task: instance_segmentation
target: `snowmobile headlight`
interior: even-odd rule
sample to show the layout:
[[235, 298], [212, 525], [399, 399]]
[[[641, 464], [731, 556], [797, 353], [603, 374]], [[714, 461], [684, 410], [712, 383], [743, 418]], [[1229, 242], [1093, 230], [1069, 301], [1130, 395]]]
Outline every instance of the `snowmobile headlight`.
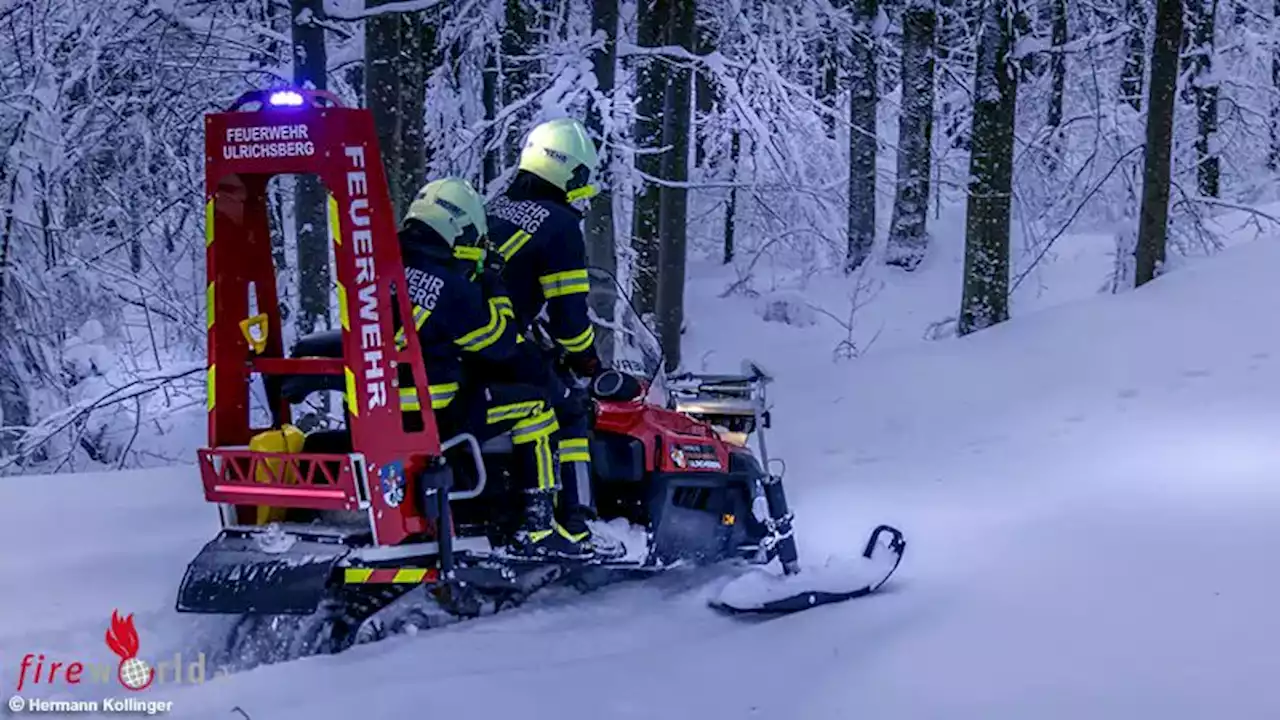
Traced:
[[278, 91], [272, 93], [269, 97], [269, 104], [273, 106], [298, 107], [304, 105], [304, 100], [302, 95], [294, 91]]

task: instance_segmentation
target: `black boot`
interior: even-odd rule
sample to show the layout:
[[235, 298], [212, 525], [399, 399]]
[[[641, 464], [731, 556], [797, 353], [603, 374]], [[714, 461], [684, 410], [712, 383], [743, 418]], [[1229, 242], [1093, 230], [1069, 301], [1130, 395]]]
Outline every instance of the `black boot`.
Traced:
[[509, 551], [514, 555], [533, 558], [556, 558], [576, 560], [590, 560], [595, 554], [589, 544], [573, 538], [555, 519], [555, 493], [550, 490], [525, 490], [526, 506], [525, 521], [516, 535], [515, 542]]
[[569, 540], [585, 544], [593, 549], [597, 557], [604, 559], [616, 559], [626, 555], [626, 548], [622, 543], [613, 538], [593, 532], [588, 522], [599, 518], [593, 507], [589, 466], [581, 462], [561, 462], [560, 475], [563, 488], [557, 506], [557, 515], [564, 533]]

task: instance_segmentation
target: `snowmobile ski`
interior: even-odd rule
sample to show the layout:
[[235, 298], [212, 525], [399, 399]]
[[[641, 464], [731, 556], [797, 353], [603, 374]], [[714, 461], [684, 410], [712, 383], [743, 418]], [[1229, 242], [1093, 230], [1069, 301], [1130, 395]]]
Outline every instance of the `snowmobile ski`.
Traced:
[[900, 564], [906, 543], [901, 531], [887, 525], [881, 525], [872, 532], [860, 558], [830, 558], [824, 566], [809, 569], [793, 574], [781, 575], [759, 568], [736, 578], [723, 588], [719, 596], [709, 603], [712, 608], [728, 614], [788, 614], [823, 605], [841, 602], [869, 595], [885, 584]]

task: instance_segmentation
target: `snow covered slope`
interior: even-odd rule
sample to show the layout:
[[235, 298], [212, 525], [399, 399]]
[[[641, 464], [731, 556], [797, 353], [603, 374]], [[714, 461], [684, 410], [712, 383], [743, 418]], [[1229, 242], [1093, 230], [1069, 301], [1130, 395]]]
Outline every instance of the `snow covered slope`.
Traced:
[[[702, 604], [725, 579], [713, 570], [666, 577], [651, 584], [614, 587], [580, 599], [563, 593], [507, 615], [356, 648], [345, 654], [255, 669], [193, 688], [159, 687], [147, 693], [174, 702], [175, 717], [247, 717], [263, 720], [444, 716], [491, 717], [886, 719], [1270, 718], [1280, 716], [1279, 617], [1272, 606], [1280, 584], [1273, 551], [1280, 543], [1280, 335], [1272, 330], [1280, 295], [1280, 246], [1257, 243], [1178, 271], [1138, 292], [1063, 305], [965, 339], [877, 353], [855, 363], [831, 364], [829, 340], [796, 328], [759, 322], [735, 301], [709, 300], [714, 287], [693, 288], [691, 306], [717, 308], [717, 322], [696, 318], [689, 337], [694, 348], [717, 348], [709, 367], [728, 370], [746, 352], [776, 372], [773, 449], [786, 459], [803, 558], [851, 551], [875, 522], [892, 522], [909, 534], [908, 558], [882, 595], [779, 619], [749, 623], [713, 615]], [[183, 563], [212, 531], [215, 518], [200, 502], [195, 477], [169, 473], [30, 478], [0, 483], [9, 551], [0, 562], [5, 578], [22, 578], [4, 597], [0, 681], [14, 688], [18, 660], [25, 651], [110, 658], [100, 638], [112, 606], [138, 612], [144, 647], [196, 648], [219, 628], [167, 612]]]

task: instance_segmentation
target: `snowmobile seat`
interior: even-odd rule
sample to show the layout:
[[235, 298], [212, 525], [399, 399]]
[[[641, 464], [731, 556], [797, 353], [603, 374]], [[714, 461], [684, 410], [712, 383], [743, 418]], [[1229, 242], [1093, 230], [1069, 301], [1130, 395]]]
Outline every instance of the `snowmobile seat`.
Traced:
[[511, 433], [507, 432], [484, 441], [481, 445], [482, 454], [511, 454], [514, 450]]
[[[311, 393], [327, 391], [343, 392], [346, 388], [343, 376], [327, 375], [311, 375], [295, 374], [283, 376], [281, 383], [281, 392], [291, 404], [301, 404]], [[327, 358], [339, 358], [343, 356], [341, 329], [314, 333], [300, 338], [295, 344], [291, 353], [292, 358], [318, 357]]]
[[291, 356], [296, 358], [301, 357], [314, 357], [339, 358], [343, 357], [342, 333], [341, 329], [316, 332], [298, 339], [293, 348]]

